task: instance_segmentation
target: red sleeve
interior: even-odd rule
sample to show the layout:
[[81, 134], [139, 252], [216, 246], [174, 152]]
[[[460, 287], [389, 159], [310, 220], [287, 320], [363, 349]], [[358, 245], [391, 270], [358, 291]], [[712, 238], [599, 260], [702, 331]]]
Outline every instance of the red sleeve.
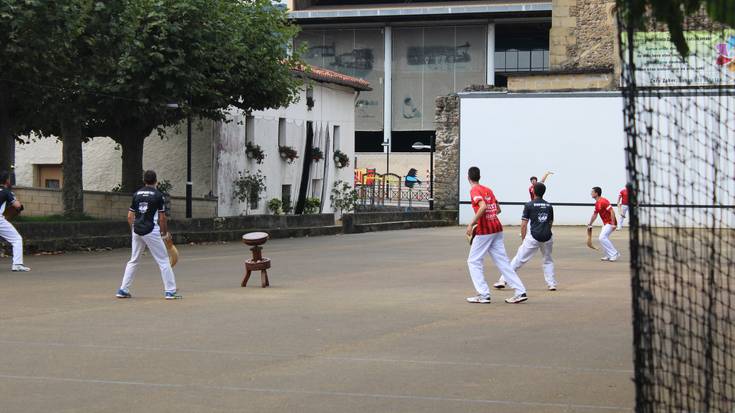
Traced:
[[471, 204], [474, 206], [478, 204], [476, 198], [479, 197], [481, 198], [481, 194], [480, 196], [479, 191], [476, 187], [473, 187], [470, 192]]

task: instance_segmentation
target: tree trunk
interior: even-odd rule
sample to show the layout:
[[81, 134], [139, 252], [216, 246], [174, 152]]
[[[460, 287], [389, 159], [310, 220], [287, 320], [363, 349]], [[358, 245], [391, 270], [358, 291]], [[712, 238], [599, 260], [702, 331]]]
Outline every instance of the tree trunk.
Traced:
[[0, 171], [11, 171], [15, 161], [15, 139], [12, 133], [12, 129], [10, 124], [11, 120], [4, 102], [0, 101]]
[[62, 196], [64, 211], [64, 215], [68, 217], [78, 217], [83, 215], [84, 211], [83, 181], [82, 132], [81, 124], [76, 121], [64, 121], [61, 126], [62, 130], [63, 174], [64, 181], [62, 189]]
[[144, 141], [147, 135], [136, 136], [130, 135], [115, 141], [121, 145], [122, 151], [122, 172], [121, 191], [125, 193], [132, 193], [136, 191], [143, 185], [142, 181], [143, 165], [143, 157]]

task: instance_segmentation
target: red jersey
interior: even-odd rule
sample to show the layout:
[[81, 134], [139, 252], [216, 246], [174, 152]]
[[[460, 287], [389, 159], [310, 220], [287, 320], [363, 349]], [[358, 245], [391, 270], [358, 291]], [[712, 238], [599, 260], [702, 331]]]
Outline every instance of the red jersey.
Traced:
[[628, 205], [628, 193], [627, 188], [623, 188], [620, 192], [619, 195], [621, 198], [621, 204], [624, 205]]
[[496, 199], [492, 190], [479, 184], [472, 187], [470, 194], [472, 201], [472, 207], [476, 214], [479, 209], [479, 201], [484, 201], [487, 207], [484, 216], [480, 217], [477, 223], [476, 235], [486, 235], [501, 232], [503, 231], [502, 225], [497, 215], [498, 208]]
[[605, 197], [600, 197], [596, 202], [594, 211], [598, 213], [604, 224], [616, 225], [613, 221], [613, 209], [609, 201]]
[[531, 184], [528, 191], [529, 191], [530, 199], [533, 200], [535, 199], [535, 195], [534, 184]]

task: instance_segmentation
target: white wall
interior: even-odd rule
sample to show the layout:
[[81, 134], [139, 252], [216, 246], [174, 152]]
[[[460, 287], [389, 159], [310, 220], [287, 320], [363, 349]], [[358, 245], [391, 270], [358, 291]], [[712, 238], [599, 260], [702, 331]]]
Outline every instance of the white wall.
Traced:
[[[469, 184], [466, 179], [466, 170], [474, 165], [481, 169], [482, 183], [491, 188], [501, 202], [527, 202], [530, 176], [541, 177], [546, 170], [555, 172], [547, 181], [547, 200], [552, 203], [593, 203], [589, 193], [594, 185], [603, 188], [603, 196], [615, 203], [619, 192], [626, 184], [622, 103], [622, 96], [609, 93], [540, 93], [519, 95], [509, 94], [473, 94], [461, 95], [460, 113], [460, 202], [469, 200]], [[555, 224], [586, 225], [592, 213], [592, 207], [555, 206]], [[502, 223], [517, 225], [520, 221], [522, 206], [503, 206]], [[471, 205], [460, 204], [460, 223], [467, 223], [472, 218]]]
[[[234, 107], [230, 111], [230, 122], [223, 123], [195, 120], [192, 130], [192, 161], [193, 195], [201, 198], [211, 192], [219, 198], [218, 212], [221, 217], [244, 214], [247, 206], [233, 199], [233, 182], [240, 172], [260, 170], [266, 178], [267, 190], [258, 208], [249, 213], [267, 213], [266, 202], [273, 198], [281, 198], [281, 184], [292, 184], [292, 201], [297, 201], [305, 145], [307, 121], [314, 121], [314, 144], [319, 146], [325, 154], [326, 159], [314, 164], [311, 169], [310, 185], [313, 179], [323, 179], [325, 160], [328, 162], [323, 211], [332, 212], [329, 196], [334, 180], [353, 182], [354, 139], [354, 110], [355, 92], [349, 88], [320, 83], [313, 83], [315, 106], [307, 111], [305, 91], [301, 92], [300, 101], [287, 107], [254, 112], [254, 142], [262, 147], [266, 154], [265, 160], [259, 165], [245, 156], [245, 115]], [[186, 179], [186, 123], [167, 129], [165, 138], [161, 139], [154, 133], [145, 140], [143, 168], [156, 170], [160, 180], [169, 180], [174, 186], [172, 195], [184, 196]], [[121, 182], [121, 151], [110, 138], [100, 137], [83, 144], [83, 177], [85, 190], [108, 191]], [[28, 138], [29, 143], [16, 146], [16, 183], [20, 186], [34, 186], [33, 164], [62, 164], [62, 144], [52, 138], [35, 140]], [[300, 156], [292, 165], [280, 159], [278, 151], [278, 118], [287, 118], [287, 145], [294, 147]], [[340, 126], [340, 149], [350, 157], [350, 167], [337, 169], [332, 158], [334, 150], [333, 131], [334, 125]], [[329, 131], [329, 148], [326, 148], [325, 134]], [[307, 195], [311, 196], [315, 191], [310, 186]]]
[[[323, 211], [332, 212], [329, 196], [334, 180], [341, 180], [352, 183], [353, 177], [353, 166], [337, 169], [332, 158], [334, 150], [333, 137], [334, 125], [340, 126], [340, 149], [354, 159], [354, 92], [350, 89], [318, 83], [312, 85], [315, 104], [312, 110], [307, 110], [305, 92], [301, 92], [299, 101], [287, 107], [253, 112], [254, 126], [254, 143], [261, 146], [267, 156], [261, 165], [245, 157], [246, 131], [245, 116], [238, 110], [231, 111], [232, 121], [219, 126], [217, 187], [219, 200], [219, 212], [221, 216], [245, 214], [246, 205], [232, 198], [233, 182], [238, 176], [238, 171], [254, 173], [259, 170], [265, 176], [267, 190], [257, 208], [249, 213], [267, 213], [266, 203], [273, 198], [281, 199], [282, 185], [292, 185], [292, 205], [297, 201], [305, 149], [307, 121], [314, 122], [314, 146], [319, 146], [325, 154], [325, 160], [312, 164], [307, 195], [312, 196], [316, 191], [311, 186], [312, 179], [323, 179], [327, 162], [327, 176], [323, 199]], [[279, 118], [286, 118], [286, 144], [295, 148], [300, 157], [292, 165], [281, 159], [278, 152], [278, 128]], [[325, 137], [328, 131], [329, 137], [329, 149]], [[315, 189], [321, 195], [322, 187]]]
[[[185, 196], [186, 170], [186, 126], [183, 122], [179, 127], [167, 128], [163, 139], [155, 132], [144, 141], [143, 169], [154, 169], [157, 173], [160, 181], [168, 180], [173, 184], [172, 196]], [[108, 191], [121, 183], [121, 150], [112, 139], [105, 137], [96, 137], [83, 145], [83, 185], [86, 190]], [[16, 184], [20, 186], [34, 186], [34, 164], [62, 164], [62, 144], [54, 138], [37, 139], [27, 138], [28, 143], [16, 145]], [[214, 189], [212, 185], [212, 160], [213, 156], [212, 141], [213, 121], [195, 121], [192, 130], [192, 140], [193, 154], [192, 159], [193, 197], [202, 197]]]

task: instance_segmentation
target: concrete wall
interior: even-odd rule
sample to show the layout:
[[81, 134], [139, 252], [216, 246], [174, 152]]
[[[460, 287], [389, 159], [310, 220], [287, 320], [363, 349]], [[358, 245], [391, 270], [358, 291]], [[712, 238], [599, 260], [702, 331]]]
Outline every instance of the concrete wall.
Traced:
[[[545, 199], [555, 205], [555, 224], [570, 225], [582, 225], [587, 223], [592, 213], [592, 199], [590, 195], [592, 186], [600, 186], [605, 197], [615, 204], [619, 190], [626, 185], [625, 152], [625, 140], [622, 111], [623, 103], [622, 96], [616, 93], [500, 94], [461, 94], [460, 147], [459, 173], [463, 175], [470, 166], [477, 166], [481, 169], [482, 183], [490, 187], [501, 202], [510, 202], [519, 204], [503, 206], [502, 220], [504, 224], [519, 224], [524, 202], [528, 202], [529, 177], [533, 175], [540, 177], [546, 170], [555, 172], [547, 181], [547, 192]], [[460, 201], [460, 223], [467, 223], [472, 215], [469, 199], [469, 184], [466, 179], [460, 179], [459, 193]], [[580, 205], [564, 206], [563, 203]]]
[[[177, 127], [167, 128], [163, 139], [155, 133], [146, 139], [144, 147], [143, 168], [157, 170], [159, 181], [168, 180], [174, 185], [171, 194], [177, 196], [185, 196], [186, 168], [186, 124]], [[108, 191], [120, 184], [122, 164], [121, 158], [122, 152], [112, 139], [105, 137], [96, 137], [83, 145], [83, 182], [85, 190], [98, 191]], [[202, 197], [214, 191], [212, 177], [213, 151], [212, 140], [214, 123], [210, 121], [195, 121], [192, 132], [193, 155], [192, 160], [193, 192], [194, 197]], [[34, 164], [62, 164], [62, 143], [53, 138], [41, 139], [28, 138], [28, 143], [16, 145], [16, 184], [20, 186], [34, 186]]]
[[[238, 172], [261, 172], [266, 178], [266, 191], [257, 208], [248, 213], [267, 213], [266, 203], [273, 198], [282, 199], [282, 185], [291, 185], [292, 204], [297, 200], [304, 159], [307, 121], [312, 121], [314, 126], [314, 146], [318, 146], [325, 153], [325, 159], [311, 164], [307, 196], [317, 195], [323, 199], [322, 211], [332, 212], [329, 197], [333, 181], [340, 180], [351, 183], [353, 179], [353, 165], [345, 168], [336, 168], [332, 159], [334, 151], [334, 126], [339, 126], [339, 149], [354, 160], [354, 105], [355, 93], [350, 89], [318, 83], [313, 85], [314, 108], [307, 110], [305, 92], [302, 91], [299, 102], [288, 107], [255, 112], [252, 113], [254, 124], [254, 143], [262, 147], [267, 156], [261, 165], [245, 156], [246, 128], [245, 116], [240, 111], [231, 111], [230, 116], [233, 121], [219, 125], [217, 145], [217, 193], [219, 201], [219, 212], [221, 216], [243, 215], [247, 210], [246, 205], [233, 198], [233, 183], [238, 177]], [[298, 150], [299, 157], [291, 164], [280, 158], [278, 151], [278, 130], [279, 118], [286, 118], [286, 144]], [[326, 186], [312, 187], [313, 179], [326, 180]]]
[[[61, 190], [21, 187], [15, 187], [14, 192], [24, 206], [23, 216], [43, 216], [63, 214]], [[85, 191], [85, 213], [93, 217], [101, 219], [124, 219], [127, 215], [131, 200], [131, 195], [118, 193], [90, 191]], [[192, 204], [192, 214], [194, 218], [204, 218], [217, 216], [217, 200], [194, 198]], [[171, 197], [171, 218], [180, 219], [185, 218], [185, 197]]]
[[556, 72], [550, 72], [542, 74], [521, 74], [508, 76], [508, 82], [507, 89], [511, 92], [544, 91], [589, 90], [587, 91], [604, 90], [611, 90], [615, 88], [617, 78], [614, 75], [613, 71], [603, 71], [601, 72], [572, 73]]

